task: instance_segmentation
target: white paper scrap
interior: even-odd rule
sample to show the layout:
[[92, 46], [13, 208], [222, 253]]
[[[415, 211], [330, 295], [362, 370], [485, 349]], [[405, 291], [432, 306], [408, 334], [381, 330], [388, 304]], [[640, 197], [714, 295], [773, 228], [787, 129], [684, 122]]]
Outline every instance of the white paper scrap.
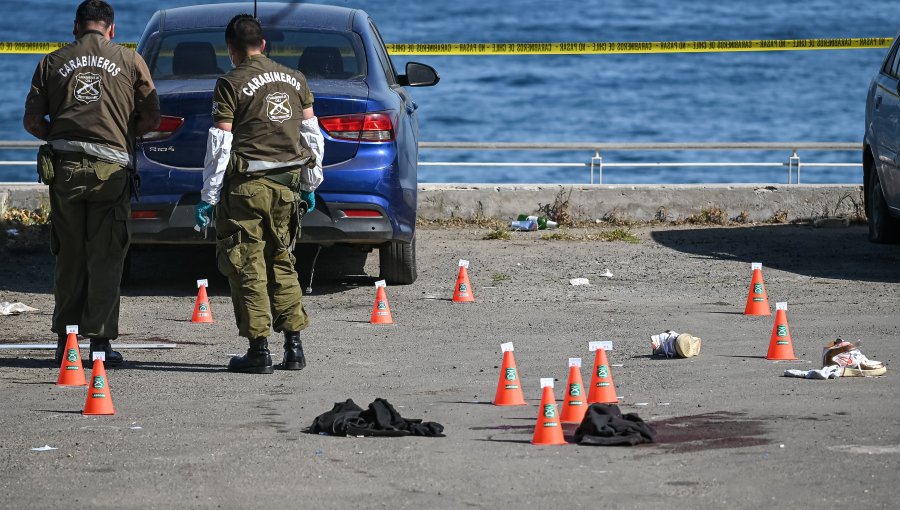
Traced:
[[569, 358], [569, 361], [568, 366], [571, 367], [581, 367], [582, 365], [582, 359], [580, 358]]
[[541, 378], [540, 380], [541, 388], [550, 387], [548, 388], [553, 388], [554, 386], [554, 378]]
[[611, 278], [614, 276], [607, 268], [606, 271], [603, 273], [598, 276], [609, 278]]
[[0, 315], [17, 315], [21, 313], [26, 312], [37, 311], [38, 309], [31, 307], [19, 302], [13, 303], [5, 302], [0, 302]]
[[503, 352], [510, 352], [514, 351], [513, 344], [512, 342], [507, 342], [500, 345], [502, 353]]
[[378, 288], [382, 287], [386, 287], [386, 280], [380, 280], [375, 282], [375, 287]]
[[762, 268], [762, 263], [758, 262], [753, 262], [751, 265], [751, 271], [759, 269], [760, 271]]
[[569, 280], [571, 286], [590, 286], [590, 281], [586, 278], [574, 278]]
[[200, 279], [202, 280], [197, 280], [197, 284], [198, 288], [203, 287], [208, 287], [208, 279]]
[[56, 450], [59, 448], [48, 446], [50, 445], [46, 445], [42, 447], [31, 448], [32, 451], [47, 451]]
[[777, 302], [776, 305], [776, 310], [787, 310], [787, 302]]
[[594, 341], [589, 343], [589, 350], [592, 352], [602, 349], [608, 351], [613, 350], [613, 346], [611, 341]]

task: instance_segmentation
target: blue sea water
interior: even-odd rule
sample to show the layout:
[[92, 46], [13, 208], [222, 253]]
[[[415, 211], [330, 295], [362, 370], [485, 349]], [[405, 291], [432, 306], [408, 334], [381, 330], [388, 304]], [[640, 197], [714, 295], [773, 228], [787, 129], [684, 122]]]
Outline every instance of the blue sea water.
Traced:
[[[442, 79], [437, 87], [412, 90], [418, 105], [422, 141], [585, 142], [780, 141], [861, 142], [864, 130], [864, 106], [867, 87], [887, 50], [862, 50], [634, 55], [393, 57], [398, 68], [411, 59], [437, 67]], [[895, 0], [867, 0], [865, 7], [840, 0], [697, 1], [631, 0], [538, 1], [431, 0], [395, 1], [328, 0], [318, 2], [364, 9], [374, 18], [387, 42], [503, 42], [658, 41], [843, 37], [893, 37], [900, 26], [900, 3]], [[13, 16], [0, 17], [0, 41], [70, 41], [75, 1], [30, 0]], [[627, 169], [605, 168], [605, 183], [786, 182], [785, 169], [734, 169], [678, 168]], [[581, 168], [468, 168], [420, 167], [419, 182], [585, 183], [590, 176]], [[30, 139], [21, 127], [23, 102], [38, 55], [0, 55], [0, 139]], [[711, 153], [697, 152], [605, 152], [603, 162], [706, 161], [786, 161], [789, 153], [753, 152]], [[193, 4], [188, 0], [116, 0], [118, 41], [136, 41], [154, 10]], [[497, 152], [488, 153], [422, 150], [421, 161], [589, 161], [591, 153]], [[804, 169], [804, 183], [862, 182], [858, 169]], [[804, 161], [859, 162], [857, 152], [800, 152]], [[0, 180], [32, 180], [32, 170], [0, 168]], [[1, 159], [31, 159], [31, 153], [0, 151]]]

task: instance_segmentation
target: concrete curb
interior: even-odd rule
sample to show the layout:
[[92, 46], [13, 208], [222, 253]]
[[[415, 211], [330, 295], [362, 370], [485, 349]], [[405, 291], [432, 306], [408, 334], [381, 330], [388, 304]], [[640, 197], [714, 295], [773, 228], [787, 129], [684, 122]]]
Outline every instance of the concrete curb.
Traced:
[[[568, 200], [568, 211], [572, 220], [613, 219], [639, 221], [684, 219], [699, 214], [704, 210], [721, 209], [731, 219], [745, 212], [747, 221], [766, 221], [778, 215], [789, 221], [841, 216], [850, 217], [863, 217], [863, 189], [861, 185], [642, 185], [552, 185], [424, 184], [418, 187], [418, 216], [426, 220], [491, 218], [508, 219], [520, 214], [538, 212], [542, 206], [558, 204]], [[10, 208], [35, 209], [48, 208], [48, 187], [39, 184], [1, 183], [0, 188], [0, 214]]]
[[536, 213], [541, 207], [568, 200], [568, 211], [573, 220], [612, 219], [639, 221], [685, 219], [712, 208], [722, 209], [731, 219], [745, 213], [748, 221], [766, 221], [777, 215], [785, 215], [787, 221], [812, 219], [831, 216], [863, 217], [863, 189], [861, 185], [585, 185], [486, 185], [447, 184], [419, 186], [418, 213], [420, 218], [434, 220], [453, 218], [494, 218], [507, 219], [522, 213]]

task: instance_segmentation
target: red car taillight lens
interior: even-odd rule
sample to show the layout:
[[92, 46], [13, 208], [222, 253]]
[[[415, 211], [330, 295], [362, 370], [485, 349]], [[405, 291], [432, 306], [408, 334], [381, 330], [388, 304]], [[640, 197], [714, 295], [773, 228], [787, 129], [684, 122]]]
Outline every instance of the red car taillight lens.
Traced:
[[142, 137], [143, 141], [155, 141], [167, 138], [173, 135], [181, 126], [184, 122], [184, 119], [180, 117], [168, 116], [161, 116], [159, 127], [157, 129], [146, 134]]
[[318, 119], [322, 128], [331, 138], [343, 140], [374, 142], [387, 142], [395, 140], [392, 122], [389, 115], [382, 113], [368, 113], [366, 114], [359, 114], [324, 117]]

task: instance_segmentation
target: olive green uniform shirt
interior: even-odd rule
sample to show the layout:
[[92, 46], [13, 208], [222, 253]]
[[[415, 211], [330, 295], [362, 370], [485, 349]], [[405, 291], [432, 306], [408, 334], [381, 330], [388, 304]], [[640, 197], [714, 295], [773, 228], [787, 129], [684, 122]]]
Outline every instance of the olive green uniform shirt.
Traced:
[[106, 40], [100, 32], [88, 31], [76, 41], [45, 56], [37, 66], [26, 101], [25, 114], [49, 115], [50, 123], [48, 141], [65, 140], [103, 145], [118, 151], [131, 153], [134, 136], [134, 112], [156, 112], [160, 110], [159, 100], [146, 63], [135, 51]]
[[312, 155], [301, 145], [300, 125], [303, 119], [303, 110], [313, 106], [313, 96], [302, 73], [282, 65], [262, 55], [252, 55], [217, 81], [215, 89], [212, 115], [216, 123], [232, 123], [233, 142], [232, 149], [246, 159], [271, 162], [284, 162], [305, 160]]

